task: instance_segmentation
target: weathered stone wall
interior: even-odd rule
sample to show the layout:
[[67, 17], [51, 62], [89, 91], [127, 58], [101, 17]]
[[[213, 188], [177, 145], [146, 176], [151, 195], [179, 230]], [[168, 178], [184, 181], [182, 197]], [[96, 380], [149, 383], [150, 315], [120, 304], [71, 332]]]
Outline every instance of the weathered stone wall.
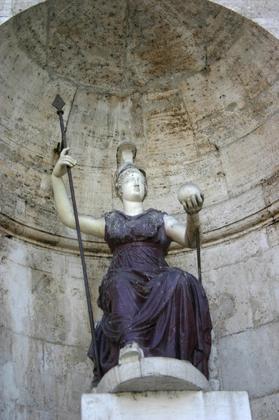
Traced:
[[[203, 271], [203, 282], [209, 299], [215, 334], [215, 344], [217, 348], [217, 364], [215, 368], [219, 369], [222, 390], [247, 390], [250, 397], [253, 414], [255, 419], [262, 419], [275, 420], [278, 416], [278, 380], [276, 372], [279, 368], [278, 357], [278, 336], [279, 330], [278, 313], [278, 278], [279, 274], [278, 253], [278, 223], [246, 234], [241, 237], [229, 240], [217, 245], [207, 247], [202, 251]], [[171, 257], [170, 261], [186, 268], [194, 262], [180, 257], [178, 258]]]
[[[59, 92], [67, 103], [65, 115], [72, 152], [79, 162], [74, 174], [80, 212], [97, 215], [110, 208], [120, 206], [112, 187], [116, 147], [122, 139], [132, 138], [138, 145], [138, 164], [145, 168], [149, 176], [149, 193], [145, 206], [163, 209], [183, 220], [184, 216], [176, 197], [177, 188], [187, 179], [196, 181], [207, 194], [202, 217], [204, 236], [203, 265], [204, 283], [209, 297], [215, 333], [215, 350], [218, 356], [211, 376], [219, 379], [223, 389], [249, 390], [256, 420], [278, 419], [278, 378], [274, 373], [278, 368], [278, 258], [278, 139], [278, 41], [254, 24], [227, 10], [203, 1], [127, 2], [116, 0], [105, 5], [102, 1], [82, 3], [63, 1], [42, 3], [0, 26], [1, 78], [0, 130], [1, 152], [2, 300], [1, 315], [4, 378], [2, 412], [9, 419], [16, 413], [23, 418], [78, 418], [80, 394], [90, 386], [91, 367], [85, 356], [89, 340], [89, 332], [80, 266], [74, 232], [62, 226], [55, 213], [49, 177], [55, 160], [54, 148], [60, 138], [57, 117], [50, 103]], [[86, 237], [87, 260], [95, 303], [98, 285], [110, 261], [105, 243]], [[169, 262], [196, 273], [195, 253], [176, 250], [169, 255]]]
[[278, 38], [279, 36], [278, 20], [279, 14], [279, 6], [277, 0], [211, 0], [215, 3], [221, 5], [238, 13], [255, 22], [267, 30], [271, 33]]
[[[46, 250], [3, 235], [1, 239], [1, 346], [1, 391], [0, 418], [5, 419], [75, 419], [79, 419], [79, 399], [82, 392], [89, 392], [92, 378], [92, 364], [87, 360], [86, 353], [90, 338], [79, 258], [52, 250]], [[90, 258], [89, 263], [90, 278], [94, 295], [96, 291], [96, 282], [91, 267], [98, 272], [104, 271], [106, 265], [101, 258]]]
[[[278, 38], [279, 34], [278, 25], [278, 19], [279, 11], [278, 2], [274, 0], [212, 0], [211, 1], [234, 11], [250, 19], [267, 30]], [[42, 3], [47, 0], [0, 0], [0, 23], [4, 23], [9, 19], [19, 13], [35, 5]]]

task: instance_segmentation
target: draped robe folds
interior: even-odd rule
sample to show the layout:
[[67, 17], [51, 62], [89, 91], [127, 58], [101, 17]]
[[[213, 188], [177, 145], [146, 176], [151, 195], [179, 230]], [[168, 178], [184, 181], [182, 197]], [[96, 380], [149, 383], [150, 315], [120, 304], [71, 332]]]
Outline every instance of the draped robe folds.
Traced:
[[[100, 286], [98, 304], [103, 311], [103, 316], [96, 329], [97, 345], [102, 375], [118, 364], [119, 349], [129, 343], [137, 342], [142, 349], [145, 357], [159, 356], [175, 358], [189, 361], [208, 378], [208, 362], [211, 345], [211, 332], [212, 328], [207, 299], [203, 287], [194, 276], [177, 268], [170, 268], [165, 260], [170, 241], [164, 229], [164, 213], [154, 209], [150, 209], [133, 217], [116, 210], [105, 214], [106, 227], [105, 232], [105, 239], [113, 253], [113, 257], [109, 268]], [[92, 342], [88, 354], [93, 361], [95, 357]]]

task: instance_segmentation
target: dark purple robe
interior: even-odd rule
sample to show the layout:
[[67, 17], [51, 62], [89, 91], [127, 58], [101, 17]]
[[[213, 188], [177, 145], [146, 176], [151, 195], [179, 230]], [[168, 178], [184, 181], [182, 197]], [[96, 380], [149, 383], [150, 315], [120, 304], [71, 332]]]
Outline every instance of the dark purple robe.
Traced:
[[[102, 375], [118, 363], [119, 349], [128, 343], [136, 341], [143, 350], [146, 357], [157, 356], [163, 356], [189, 361], [208, 378], [208, 361], [211, 344], [211, 322], [206, 295], [202, 286], [194, 276], [177, 268], [170, 268], [165, 260], [170, 241], [165, 232], [163, 219], [164, 213], [154, 209], [150, 209], [136, 216], [129, 216], [119, 211], [112, 211], [105, 215], [106, 226], [105, 231], [105, 238], [113, 254], [112, 261], [100, 287], [100, 293], [98, 304], [104, 313], [96, 331], [98, 348]], [[88, 354], [94, 362], [94, 353], [92, 343]]]

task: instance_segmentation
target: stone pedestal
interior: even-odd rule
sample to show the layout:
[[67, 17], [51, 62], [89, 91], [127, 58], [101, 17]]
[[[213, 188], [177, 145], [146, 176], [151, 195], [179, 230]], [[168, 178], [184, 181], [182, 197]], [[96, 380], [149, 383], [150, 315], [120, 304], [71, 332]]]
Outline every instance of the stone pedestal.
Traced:
[[117, 366], [109, 371], [91, 394], [83, 394], [82, 399], [82, 420], [160, 420], [169, 420], [175, 418], [175, 420], [251, 420], [248, 396], [247, 392], [231, 392], [209, 391], [209, 384], [206, 378], [188, 362], [168, 358], [154, 357], [152, 358], [145, 358]]
[[84, 394], [82, 397], [82, 420], [166, 420], [174, 419], [180, 420], [251, 420], [248, 396], [246, 392], [224, 392], [220, 391], [214, 392], [192, 391], [158, 391], [154, 392], [103, 394]]
[[100, 393], [133, 392], [150, 391], [171, 391], [194, 390], [209, 390], [209, 384], [205, 376], [189, 362], [171, 358], [163, 357], [150, 357], [116, 366], [106, 373], [95, 390], [95, 392]]

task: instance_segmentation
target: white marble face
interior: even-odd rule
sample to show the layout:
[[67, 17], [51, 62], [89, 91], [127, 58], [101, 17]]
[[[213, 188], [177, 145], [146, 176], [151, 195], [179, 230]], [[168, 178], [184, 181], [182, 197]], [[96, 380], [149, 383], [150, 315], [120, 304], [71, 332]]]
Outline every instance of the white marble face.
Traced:
[[123, 201], [124, 200], [128, 201], [141, 202], [143, 201], [146, 195], [147, 191], [147, 187], [145, 178], [143, 174], [139, 170], [131, 168], [123, 172], [120, 176], [118, 180], [118, 186], [117, 190], [119, 198]]

